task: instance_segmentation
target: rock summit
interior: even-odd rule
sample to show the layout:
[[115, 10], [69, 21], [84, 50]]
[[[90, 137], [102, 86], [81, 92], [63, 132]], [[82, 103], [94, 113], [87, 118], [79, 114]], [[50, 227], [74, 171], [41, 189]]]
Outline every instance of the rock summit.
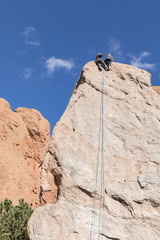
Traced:
[[[105, 234], [104, 239], [123, 240], [160, 240], [160, 96], [151, 88], [151, 75], [147, 72], [132, 66], [117, 63], [113, 63], [110, 71], [106, 71], [104, 75], [104, 165], [105, 191]], [[65, 112], [54, 128], [52, 138], [48, 148], [48, 151], [42, 166], [41, 179], [41, 196], [44, 202], [50, 203], [36, 209], [30, 219], [28, 226], [28, 232], [30, 240], [79, 240], [90, 239], [90, 235], [92, 222], [93, 204], [95, 191], [95, 184], [98, 144], [98, 136], [100, 117], [100, 108], [102, 73], [97, 67], [94, 62], [89, 62], [84, 67]], [[98, 218], [99, 210], [97, 204], [95, 239], [97, 239], [98, 231]], [[52, 204], [55, 200], [55, 185], [57, 189], [57, 204]], [[100, 187], [98, 184], [97, 201], [100, 201]]]

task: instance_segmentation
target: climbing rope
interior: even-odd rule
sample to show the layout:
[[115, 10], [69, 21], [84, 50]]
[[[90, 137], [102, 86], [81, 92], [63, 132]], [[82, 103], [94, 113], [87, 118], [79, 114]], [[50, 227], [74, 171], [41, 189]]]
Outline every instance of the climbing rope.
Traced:
[[[98, 147], [97, 163], [96, 170], [96, 177], [95, 188], [93, 204], [93, 208], [92, 219], [90, 236], [90, 240], [95, 240], [96, 230], [96, 224], [97, 206], [97, 199], [98, 181], [99, 171], [99, 167], [101, 167], [101, 176], [100, 175], [101, 185], [101, 195], [99, 213], [98, 233], [98, 240], [104, 239], [105, 233], [105, 194], [104, 175], [104, 130], [104, 70], [103, 68], [102, 77], [102, 88], [101, 95], [100, 114], [99, 132]], [[101, 151], [101, 166], [100, 165], [100, 149]]]

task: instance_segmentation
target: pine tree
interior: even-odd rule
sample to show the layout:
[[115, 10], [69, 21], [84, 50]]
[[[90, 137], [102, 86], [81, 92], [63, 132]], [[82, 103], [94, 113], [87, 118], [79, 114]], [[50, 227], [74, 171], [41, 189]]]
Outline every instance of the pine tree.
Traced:
[[31, 207], [25, 202], [24, 204], [24, 199], [20, 199], [19, 202], [19, 206], [14, 206], [12, 205], [12, 201], [6, 198], [5, 201], [0, 203], [0, 240], [28, 240], [27, 233], [27, 223], [33, 211]]

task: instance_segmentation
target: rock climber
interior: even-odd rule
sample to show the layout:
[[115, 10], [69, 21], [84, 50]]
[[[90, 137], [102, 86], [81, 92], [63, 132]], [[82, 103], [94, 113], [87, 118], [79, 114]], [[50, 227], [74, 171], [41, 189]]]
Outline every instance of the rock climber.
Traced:
[[106, 60], [105, 58], [104, 62], [107, 66], [107, 70], [109, 70], [109, 68], [111, 65], [112, 61], [114, 61], [113, 56], [110, 54], [108, 54]]
[[99, 53], [98, 53], [96, 57], [96, 61], [95, 62], [99, 69], [99, 70], [103, 70], [100, 68], [103, 67], [106, 71], [108, 69], [102, 58], [103, 56], [103, 54]]

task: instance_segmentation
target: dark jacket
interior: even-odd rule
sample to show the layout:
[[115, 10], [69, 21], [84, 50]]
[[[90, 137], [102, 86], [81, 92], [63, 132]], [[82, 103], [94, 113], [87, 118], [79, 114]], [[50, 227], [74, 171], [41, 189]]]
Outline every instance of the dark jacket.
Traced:
[[114, 57], [110, 56], [108, 57], [104, 60], [105, 64], [107, 62], [112, 62], [113, 58]]

